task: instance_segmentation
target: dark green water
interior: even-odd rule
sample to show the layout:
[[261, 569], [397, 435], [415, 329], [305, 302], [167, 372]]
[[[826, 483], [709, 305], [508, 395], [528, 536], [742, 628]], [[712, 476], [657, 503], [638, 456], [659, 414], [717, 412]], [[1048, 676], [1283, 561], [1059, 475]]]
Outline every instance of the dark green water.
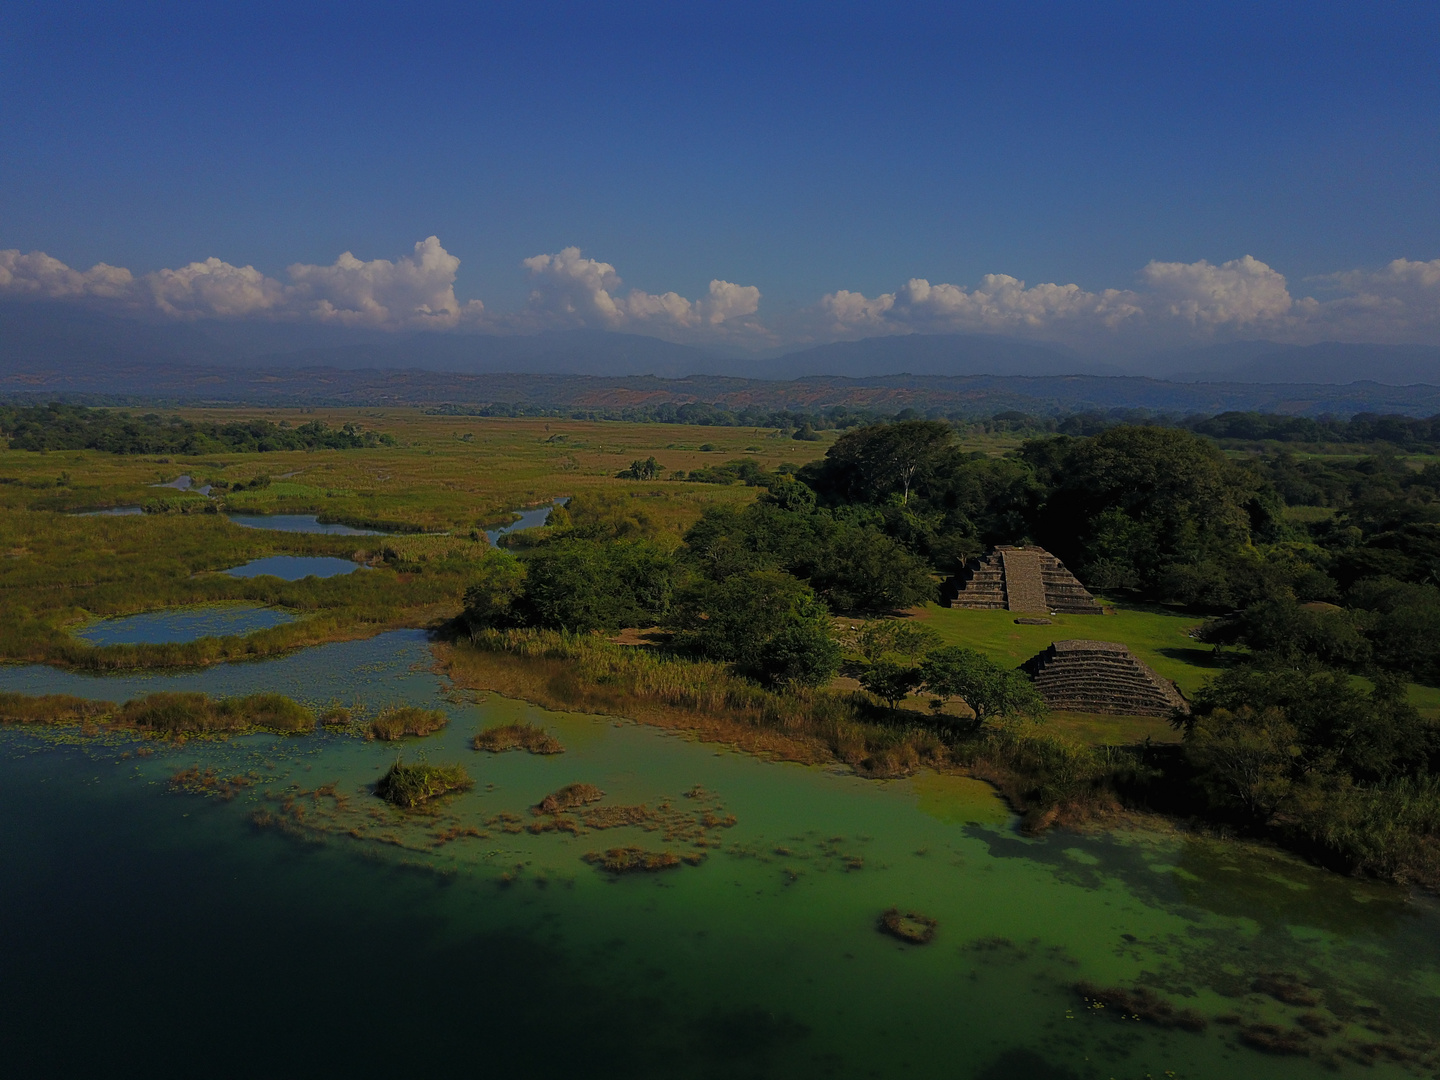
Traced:
[[[396, 749], [338, 734], [168, 746], [121, 739], [0, 731], [0, 919], [0, 1004], [7, 1064], [27, 1074], [287, 1076], [517, 1070], [534, 1076], [1099, 1078], [1316, 1076], [1331, 1062], [1342, 1076], [1433, 1075], [1357, 1047], [1422, 1048], [1440, 1030], [1440, 914], [1432, 902], [1325, 874], [1279, 856], [1145, 833], [1024, 839], [985, 787], [932, 777], [882, 785], [816, 769], [765, 763], [632, 724], [555, 714], [493, 697], [474, 705], [446, 702], [419, 634], [392, 634], [201, 674], [99, 679], [33, 667], [0, 669], [0, 689], [71, 692], [118, 700], [155, 689], [278, 690], [313, 701], [442, 704], [454, 718], [446, 732], [405, 749], [406, 757], [464, 761], [478, 784], [428, 816], [407, 818], [367, 794]], [[615, 880], [582, 860], [585, 852], [623, 844], [683, 848], [635, 827], [580, 835], [512, 833], [493, 822], [576, 780], [597, 784], [614, 804], [671, 805], [673, 815], [735, 815], [701, 865]], [[1293, 1030], [1298, 1016], [1338, 1017], [1342, 1030], [1310, 1040], [1310, 1057], [1279, 1057], [1242, 1046], [1235, 1026], [1212, 1022], [1203, 1033], [1169, 1030], [1084, 1007], [1076, 981], [1150, 986], [1180, 1006]], [[568, 747], [559, 757], [475, 754], [467, 743], [478, 726], [522, 717], [546, 724]], [[231, 801], [170, 791], [168, 777], [191, 764], [257, 779]], [[913, 947], [876, 932], [877, 915], [894, 904], [938, 919], [934, 942]], [[1307, 986], [1320, 1005], [1287, 1005], [1253, 987], [1277, 972]], [[286, 832], [251, 824], [257, 808], [283, 814], [286, 796], [306, 814]], [[1372, 1068], [1340, 1056], [1340, 1050], [1383, 1058]], [[484, 832], [441, 843], [435, 834], [459, 828]], [[343, 800], [313, 793], [329, 783]]]

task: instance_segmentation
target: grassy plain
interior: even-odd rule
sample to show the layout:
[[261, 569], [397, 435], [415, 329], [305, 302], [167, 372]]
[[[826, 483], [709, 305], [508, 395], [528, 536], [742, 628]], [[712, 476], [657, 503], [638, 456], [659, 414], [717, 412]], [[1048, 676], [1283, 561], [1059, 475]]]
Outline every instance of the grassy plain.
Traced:
[[[119, 456], [87, 451], [36, 453], [0, 449], [0, 658], [100, 668], [191, 665], [248, 657], [400, 627], [434, 625], [454, 616], [477, 561], [488, 549], [480, 530], [507, 522], [516, 508], [545, 504], [557, 496], [606, 491], [634, 499], [636, 510], [673, 541], [712, 503], [744, 504], [757, 494], [752, 487], [675, 482], [664, 477], [744, 457], [770, 469], [820, 458], [837, 435], [826, 431], [819, 441], [795, 441], [772, 429], [428, 415], [414, 408], [180, 409], [187, 419], [222, 423], [255, 418], [298, 425], [315, 419], [336, 427], [349, 422], [396, 437], [396, 447], [186, 456]], [[1186, 636], [1200, 619], [1160, 608], [1113, 602], [1109, 616], [1054, 616], [1052, 626], [1017, 626], [1010, 614], [925, 607], [914, 613], [950, 644], [967, 644], [1008, 665], [1016, 665], [1061, 636], [1123, 641], [1143, 660], [1190, 694], [1217, 669], [1215, 655]], [[194, 604], [229, 602], [280, 605], [301, 616], [294, 622], [238, 638], [212, 639], [186, 645], [93, 647], [72, 637], [71, 629], [88, 619]], [[226, 508], [247, 513], [315, 513], [325, 520], [395, 529], [397, 535], [345, 537], [246, 529], [210, 512], [76, 517], [80, 511], [142, 503], [179, 492], [153, 487], [181, 476], [234, 487], [268, 475], [269, 486], [224, 493]], [[371, 572], [289, 583], [273, 578], [237, 579], [217, 572], [253, 559], [276, 554], [340, 556], [370, 563]], [[1053, 723], [1088, 742], [1114, 743], [1174, 737], [1163, 720], [1062, 714]], [[1019, 444], [1020, 434], [965, 434], [965, 449], [999, 454]], [[667, 470], [658, 481], [619, 480], [614, 475], [635, 460], [652, 456]], [[1428, 711], [1440, 712], [1440, 688], [1414, 687], [1411, 698]]]

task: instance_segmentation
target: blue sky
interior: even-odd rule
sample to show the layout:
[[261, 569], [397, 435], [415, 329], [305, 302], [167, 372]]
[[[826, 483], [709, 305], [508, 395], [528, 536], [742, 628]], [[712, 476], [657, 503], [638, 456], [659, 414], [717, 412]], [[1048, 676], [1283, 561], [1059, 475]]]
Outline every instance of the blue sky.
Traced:
[[[1440, 326], [1440, 4], [622, 4], [292, 4], [4, 4], [0, 22], [0, 249], [11, 251], [9, 293], [120, 306], [165, 317], [369, 318], [383, 324], [518, 330], [581, 324], [744, 345], [923, 330], [986, 329], [1098, 347], [1111, 337], [1170, 343], [1229, 336], [1437, 341]], [[188, 279], [146, 277], [211, 259], [261, 275], [263, 302], [205, 301]], [[99, 262], [131, 271], [131, 285], [35, 285], [45, 268], [15, 260], [39, 251], [78, 274]], [[406, 271], [415, 244], [433, 236], [449, 261]], [[341, 251], [373, 269], [334, 270]], [[526, 269], [524, 259], [580, 253]], [[288, 271], [296, 263], [317, 269], [304, 281]], [[1050, 283], [1079, 291], [1029, 295]]]

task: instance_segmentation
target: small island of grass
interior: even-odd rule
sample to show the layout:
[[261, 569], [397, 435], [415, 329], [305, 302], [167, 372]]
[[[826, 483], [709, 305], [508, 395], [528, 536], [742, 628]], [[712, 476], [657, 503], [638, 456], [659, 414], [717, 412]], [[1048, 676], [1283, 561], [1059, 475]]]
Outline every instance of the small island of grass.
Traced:
[[556, 814], [598, 801], [606, 794], [596, 786], [586, 783], [573, 783], [547, 796], [531, 810], [535, 815]]
[[383, 710], [371, 723], [369, 731], [370, 737], [384, 741], [396, 741], [406, 736], [424, 737], [445, 727], [448, 721], [446, 714], [439, 710], [428, 710], [413, 706], [391, 706]]
[[498, 753], [521, 748], [531, 754], [548, 755], [563, 753], [565, 748], [558, 740], [541, 726], [529, 723], [521, 722], [485, 729], [474, 736], [473, 745], [475, 749]]
[[392, 804], [405, 809], [412, 809], [429, 800], [453, 791], [464, 790], [473, 786], [473, 781], [464, 768], [458, 765], [433, 765], [428, 763], [406, 764], [398, 759], [376, 784], [375, 793]]

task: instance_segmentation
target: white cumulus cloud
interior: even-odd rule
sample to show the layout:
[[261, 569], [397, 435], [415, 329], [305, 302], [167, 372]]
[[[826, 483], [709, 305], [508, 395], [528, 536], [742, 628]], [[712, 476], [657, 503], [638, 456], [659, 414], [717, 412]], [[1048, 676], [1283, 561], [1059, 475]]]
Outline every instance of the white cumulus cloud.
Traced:
[[289, 284], [272, 278], [251, 266], [237, 266], [213, 257], [175, 269], [163, 269], [136, 278], [129, 270], [100, 264], [82, 273], [41, 252], [0, 251], [0, 296], [61, 300], [94, 300], [177, 319], [244, 318], [301, 319], [394, 329], [431, 327], [443, 329], [482, 320], [484, 308], [478, 299], [462, 305], [455, 296], [454, 284], [460, 262], [433, 236], [416, 244], [413, 255], [393, 260], [361, 261], [347, 251], [329, 266], [296, 263], [288, 268]]
[[330, 266], [295, 264], [287, 269], [294, 285], [291, 290], [293, 302], [317, 320], [357, 325], [449, 328], [464, 319], [479, 320], [484, 306], [479, 300], [460, 306], [453, 289], [460, 260], [446, 251], [435, 235], [415, 244], [413, 255], [392, 261], [382, 259], [365, 262], [346, 251]]
[[88, 271], [78, 271], [42, 252], [23, 254], [16, 249], [0, 251], [0, 294], [37, 299], [83, 299], [87, 298], [126, 299], [135, 288], [135, 279], [129, 270], [99, 262]]
[[578, 247], [568, 247], [555, 254], [541, 254], [522, 261], [533, 279], [527, 307], [530, 318], [539, 325], [670, 331], [701, 331], [727, 324], [747, 330], [758, 330], [758, 325], [742, 321], [758, 312], [761, 290], [717, 279], [710, 282], [707, 296], [692, 301], [672, 291], [654, 295], [637, 289], [621, 294], [622, 280], [612, 264], [584, 257]]

